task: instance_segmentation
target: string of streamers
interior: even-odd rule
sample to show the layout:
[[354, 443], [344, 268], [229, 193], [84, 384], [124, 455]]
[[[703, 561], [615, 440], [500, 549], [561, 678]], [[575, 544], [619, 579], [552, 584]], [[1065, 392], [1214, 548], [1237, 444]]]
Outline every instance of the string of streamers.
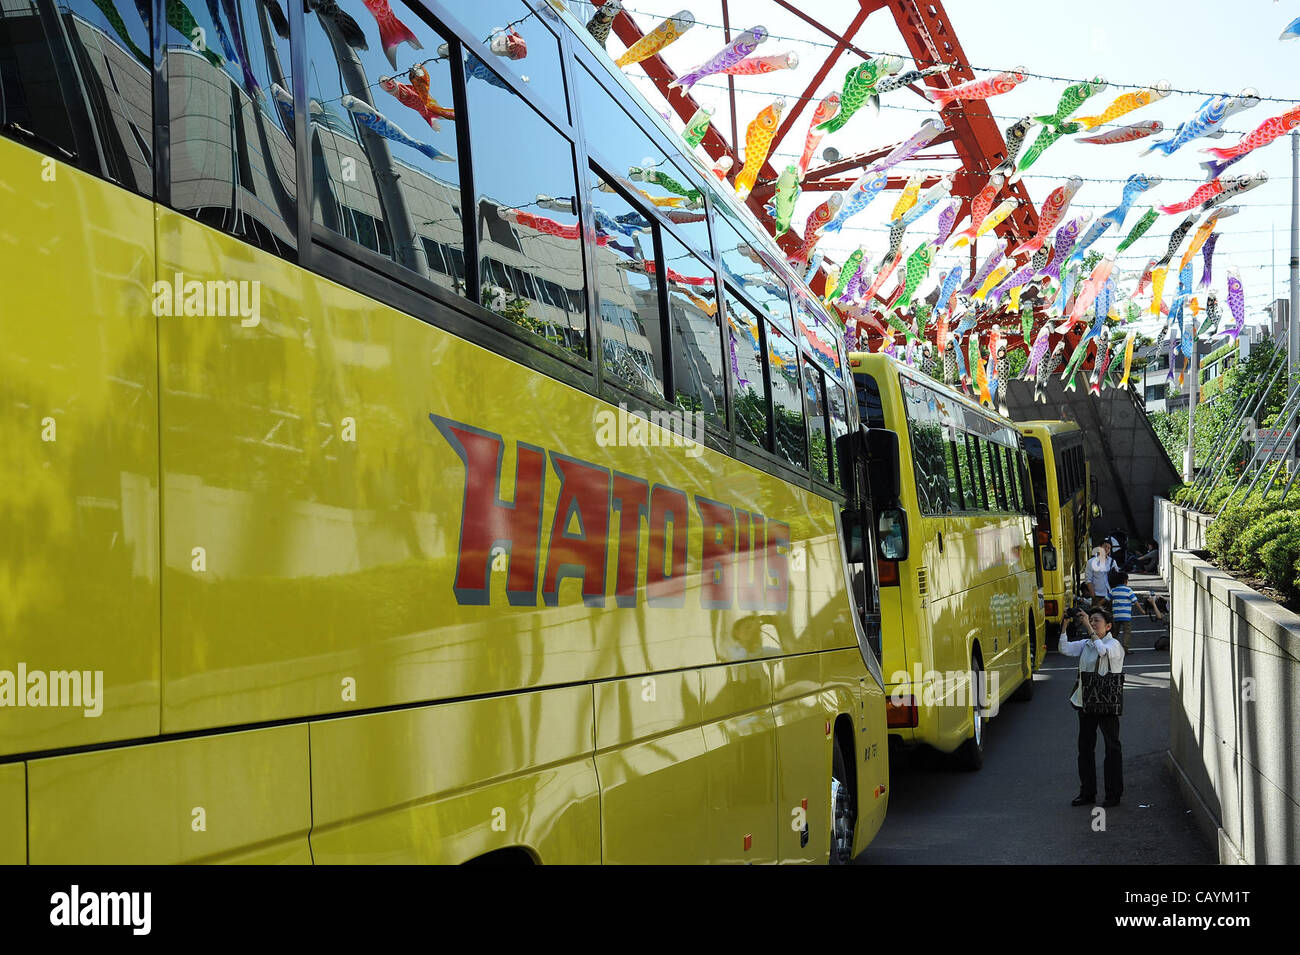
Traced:
[[[834, 49], [838, 44], [804, 37], [785, 36], [769, 32], [768, 39], [802, 43], [821, 48]], [[1018, 69], [1025, 77], [1070, 84], [1084, 82], [1079, 78], [1073, 78]], [[1191, 89], [1171, 88], [1169, 93], [1203, 97], [1226, 95], [1235, 95], [1235, 91], [1231, 93]], [[998, 67], [976, 66], [972, 64], [955, 64], [960, 68], [991, 73], [1007, 72], [1011, 67]], [[909, 52], [869, 50], [858, 47], [861, 51], [873, 56], [901, 56], [908, 60], [913, 59]], [[1108, 80], [1108, 87], [1123, 89], [1146, 89], [1151, 83], [1123, 83]], [[1300, 102], [1297, 98], [1270, 97], [1260, 96], [1261, 101], [1291, 104]], [[694, 25], [722, 31], [726, 29], [723, 25], [697, 20]], [[649, 12], [636, 10], [624, 4], [624, 12], [647, 17], [657, 16]]]

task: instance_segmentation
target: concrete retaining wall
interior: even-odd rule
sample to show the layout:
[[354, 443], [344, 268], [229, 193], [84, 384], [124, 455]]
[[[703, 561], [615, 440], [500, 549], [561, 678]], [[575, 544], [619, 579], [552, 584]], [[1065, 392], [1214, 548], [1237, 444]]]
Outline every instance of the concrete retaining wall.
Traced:
[[1206, 531], [1215, 516], [1194, 511], [1157, 496], [1155, 500], [1154, 525], [1153, 537], [1157, 540], [1160, 551], [1160, 563], [1159, 572], [1168, 585], [1171, 580], [1172, 566], [1171, 555], [1178, 550], [1200, 551], [1206, 549]]
[[1210, 836], [1218, 841], [1221, 863], [1300, 864], [1300, 712], [1300, 618], [1186, 550], [1172, 554], [1171, 607], [1171, 716], [1169, 761], [1189, 807]]

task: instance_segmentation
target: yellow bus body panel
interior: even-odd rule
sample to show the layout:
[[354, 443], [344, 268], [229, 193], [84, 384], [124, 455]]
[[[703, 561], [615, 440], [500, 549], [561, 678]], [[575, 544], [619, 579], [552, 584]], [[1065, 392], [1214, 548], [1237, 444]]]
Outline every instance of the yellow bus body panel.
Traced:
[[592, 687], [580, 686], [320, 721], [311, 724], [312, 799], [314, 823], [311, 844], [317, 863], [459, 863], [497, 849], [518, 847], [551, 864], [600, 862], [600, 805], [593, 759]]
[[27, 862], [26, 771], [25, 763], [0, 764], [0, 865], [19, 865]]
[[[29, 234], [31, 240], [0, 243], [7, 277], [0, 317], [0, 437], [6, 472], [0, 487], [0, 639], [5, 653], [0, 668], [16, 674], [19, 662], [30, 673], [102, 671], [104, 691], [96, 717], [81, 705], [20, 705], [7, 699], [0, 720], [0, 755], [99, 743], [158, 733], [159, 651], [157, 348], [152, 310], [152, 203], [0, 137], [0, 219], [9, 235]], [[41, 176], [46, 162], [52, 163], [53, 180]]]
[[292, 725], [33, 760], [28, 763], [30, 861], [34, 864], [167, 864], [193, 862], [311, 863], [308, 836], [312, 817], [306, 725]]

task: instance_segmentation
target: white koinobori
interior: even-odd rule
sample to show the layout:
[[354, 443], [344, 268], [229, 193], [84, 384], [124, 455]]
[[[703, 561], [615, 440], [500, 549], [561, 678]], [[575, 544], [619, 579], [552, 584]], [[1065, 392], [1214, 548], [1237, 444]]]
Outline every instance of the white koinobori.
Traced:
[[56, 926], [130, 926], [134, 935], [148, 935], [151, 930], [151, 893], [147, 891], [99, 892], [81, 892], [78, 885], [73, 884], [68, 892], [56, 892], [51, 897], [50, 924]]
[[83, 707], [85, 717], [100, 717], [103, 709], [103, 671], [53, 671], [29, 670], [25, 662], [18, 662], [16, 671], [0, 669], [0, 707]]

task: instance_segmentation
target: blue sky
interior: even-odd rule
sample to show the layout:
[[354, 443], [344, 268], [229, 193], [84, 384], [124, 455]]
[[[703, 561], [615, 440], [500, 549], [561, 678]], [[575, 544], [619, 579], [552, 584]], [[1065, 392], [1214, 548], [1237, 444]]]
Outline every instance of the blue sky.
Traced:
[[[1208, 93], [1237, 93], [1246, 87], [1288, 102], [1263, 102], [1230, 118], [1222, 140], [1197, 140], [1170, 156], [1141, 156], [1144, 142], [1101, 146], [1062, 140], [1045, 153], [1023, 179], [1035, 206], [1070, 175], [1086, 178], [1071, 207], [1098, 215], [1118, 204], [1123, 179], [1136, 172], [1160, 175], [1164, 183], [1142, 196], [1123, 227], [1126, 233], [1149, 204], [1181, 202], [1204, 181], [1202, 146], [1230, 146], [1265, 120], [1300, 101], [1300, 41], [1278, 42], [1278, 33], [1300, 13], [1300, 2], [1241, 0], [1237, 3], [1097, 0], [1088, 5], [1002, 0], [950, 0], [945, 5], [951, 23], [978, 78], [1016, 67], [1066, 80], [1033, 79], [988, 102], [1001, 128], [1024, 115], [1051, 113], [1067, 83], [1101, 74], [1112, 84], [1150, 85], [1165, 79], [1178, 92], [1116, 121], [1118, 125], [1158, 118], [1170, 131], [1195, 112]], [[1273, 298], [1287, 295], [1290, 230], [1291, 157], [1289, 139], [1280, 139], [1234, 164], [1226, 175], [1264, 170], [1271, 180], [1240, 198], [1241, 213], [1222, 222], [1214, 262], [1215, 286], [1222, 291], [1227, 265], [1240, 268], [1251, 316]], [[732, 25], [737, 31], [761, 23], [772, 36], [757, 51], [760, 55], [795, 51], [801, 60], [796, 70], [736, 78], [739, 135], [758, 110], [780, 95], [792, 106], [827, 53], [830, 39], [768, 0], [731, 0]], [[865, 110], [821, 143], [846, 155], [894, 143], [911, 135], [935, 110], [908, 89], [888, 93], [878, 117]], [[719, 0], [623, 0], [644, 30], [686, 6], [698, 24], [665, 52], [665, 58], [679, 75], [710, 56], [724, 45]], [[882, 196], [821, 248], [834, 260], [841, 260], [860, 244], [879, 257], [887, 245], [886, 222], [898, 193]], [[1146, 236], [1125, 252], [1118, 265], [1136, 273], [1149, 258], [1162, 256], [1181, 215], [1162, 215]], [[906, 53], [907, 49], [887, 9], [872, 14], [854, 42], [867, 53]], [[717, 109], [714, 122], [731, 138], [725, 78], [712, 77], [695, 86], [696, 99]], [[858, 8], [854, 0], [807, 0], [801, 8], [835, 28], [847, 23]], [[782, 166], [801, 153], [811, 103], [774, 159]], [[861, 60], [851, 53], [842, 56], [814, 98], [841, 87], [844, 73]], [[1100, 112], [1130, 86], [1113, 85], [1086, 102], [1077, 115]], [[937, 209], [909, 229], [905, 252], [936, 227]], [[796, 229], [827, 193], [808, 193], [800, 198], [794, 218]], [[627, 71], [655, 106], [664, 101], [636, 66]], [[939, 256], [932, 272], [969, 258], [968, 249]], [[900, 170], [956, 168], [952, 161], [913, 162]], [[1112, 229], [1094, 248], [1112, 252], [1120, 239]], [[616, 57], [623, 47], [612, 35], [607, 48]], [[589, 5], [577, 0], [569, 6], [582, 17]], [[988, 249], [988, 238], [981, 241], [980, 258]]]

